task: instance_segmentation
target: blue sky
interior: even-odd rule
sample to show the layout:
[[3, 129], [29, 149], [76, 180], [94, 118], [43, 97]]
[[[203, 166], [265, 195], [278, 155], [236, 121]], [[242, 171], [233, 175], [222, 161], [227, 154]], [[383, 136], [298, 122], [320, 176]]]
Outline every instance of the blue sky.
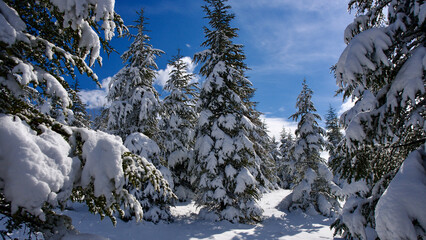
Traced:
[[[231, 11], [237, 16], [231, 24], [239, 29], [239, 37], [233, 42], [243, 44], [247, 65], [252, 69], [246, 73], [257, 90], [253, 100], [259, 103], [258, 110], [264, 113], [265, 120], [274, 136], [278, 135], [283, 126], [295, 128], [295, 124], [287, 118], [296, 111], [295, 107], [296, 99], [301, 89], [302, 80], [306, 78], [308, 84], [314, 92], [313, 101], [320, 115], [324, 117], [330, 104], [338, 110], [342, 107], [342, 96], [334, 97], [337, 88], [334, 77], [330, 72], [330, 67], [336, 63], [345, 46], [343, 39], [343, 33], [346, 26], [353, 20], [353, 16], [347, 12], [347, 0], [229, 0]], [[143, 8], [148, 19], [149, 34], [153, 46], [167, 52], [156, 60], [160, 70], [159, 82], [164, 81], [167, 75], [167, 63], [179, 47], [182, 55], [187, 56], [188, 63], [194, 54], [205, 49], [200, 46], [204, 39], [203, 26], [208, 26], [201, 7], [205, 3], [200, 0], [155, 0], [141, 1], [119, 0], [116, 4], [115, 9], [122, 17], [127, 25], [132, 24], [137, 18], [136, 11]], [[109, 57], [103, 56], [103, 66], [94, 68], [101, 82], [119, 71], [123, 66], [118, 54], [113, 54]], [[96, 89], [95, 83], [85, 83], [84, 99], [88, 99], [90, 106], [101, 103], [106, 89]], [[126, 50], [130, 42], [124, 38], [116, 38], [111, 42], [120, 54]], [[192, 64], [192, 68], [196, 74], [198, 67]], [[161, 90], [161, 85], [156, 87]]]

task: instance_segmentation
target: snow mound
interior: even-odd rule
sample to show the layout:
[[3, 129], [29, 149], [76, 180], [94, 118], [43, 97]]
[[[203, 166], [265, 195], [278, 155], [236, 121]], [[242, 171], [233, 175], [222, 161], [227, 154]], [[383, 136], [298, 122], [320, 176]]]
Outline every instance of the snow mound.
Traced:
[[151, 156], [155, 154], [159, 154], [160, 150], [158, 146], [155, 142], [145, 135], [142, 133], [136, 132], [131, 134], [126, 138], [126, 139], [124, 144], [131, 152], [147, 159], [150, 159]]
[[416, 150], [409, 155], [383, 195], [378, 202], [375, 213], [376, 229], [380, 239], [418, 239], [417, 236], [425, 236], [426, 222], [426, 154], [424, 150]]
[[24, 122], [17, 117], [13, 117], [8, 115], [0, 114], [0, 188], [4, 189], [4, 195], [7, 201], [11, 202], [12, 212], [16, 212], [20, 208], [22, 208], [38, 217], [42, 220], [46, 220], [42, 208], [45, 202], [55, 206], [59, 201], [63, 201], [68, 197], [73, 185], [74, 177], [73, 169], [79, 168], [79, 159], [74, 159], [69, 157], [70, 147], [62, 136], [40, 125], [42, 132], [39, 136]]
[[74, 132], [79, 132], [84, 142], [83, 147], [83, 157], [86, 162], [82, 170], [81, 183], [84, 186], [88, 186], [92, 180], [94, 184], [94, 195], [97, 197], [104, 195], [110, 203], [114, 200], [112, 194], [117, 188], [117, 192], [123, 188], [124, 182], [124, 175], [122, 167], [122, 154], [128, 150], [123, 145], [120, 137], [112, 135], [99, 131], [88, 130], [83, 128], [74, 128]]

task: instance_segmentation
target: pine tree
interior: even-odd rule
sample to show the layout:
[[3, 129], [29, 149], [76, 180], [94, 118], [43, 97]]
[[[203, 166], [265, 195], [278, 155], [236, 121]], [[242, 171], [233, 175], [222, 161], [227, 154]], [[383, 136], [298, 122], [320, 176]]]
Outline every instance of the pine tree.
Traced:
[[272, 174], [274, 178], [273, 179], [274, 189], [278, 189], [281, 185], [281, 178], [280, 178], [278, 173], [279, 169], [279, 165], [281, 161], [282, 158], [281, 153], [279, 147], [279, 143], [273, 135], [271, 139], [270, 137], [270, 141], [268, 147], [268, 152], [272, 162]]
[[[56, 213], [58, 207], [63, 207], [68, 200], [83, 202], [88, 206], [90, 212], [109, 217], [115, 223], [115, 212], [123, 214], [120, 204], [129, 206], [139, 220], [142, 214], [141, 205], [122, 186], [130, 175], [141, 174], [133, 178], [134, 182], [144, 182], [147, 174], [160, 181], [162, 176], [151, 171], [139, 172], [127, 167], [125, 163], [138, 158], [127, 152], [119, 138], [102, 132], [95, 132], [84, 127], [69, 127], [69, 121], [74, 114], [72, 110], [74, 92], [69, 86], [67, 76], [76, 79], [76, 71], [88, 76], [98, 83], [92, 67], [95, 62], [101, 63], [100, 48], [109, 53], [113, 50], [108, 44], [117, 29], [119, 33], [126, 29], [120, 17], [113, 11], [114, 1], [88, 1], [70, 2], [65, 8], [62, 1], [41, 0], [4, 1], [0, 0], [0, 16], [2, 23], [0, 34], [0, 160], [1, 167], [0, 212], [6, 224], [6, 230], [0, 231], [1, 238], [9, 238], [8, 233], [26, 226], [30, 233], [42, 232], [45, 239], [58, 239], [75, 232], [69, 217]], [[155, 183], [157, 189], [165, 189]], [[104, 37], [98, 35], [102, 30]]]
[[[336, 233], [348, 238], [366, 238], [365, 228], [370, 227], [374, 229], [376, 225], [375, 212], [376, 205], [408, 154], [424, 143], [425, 139], [425, 74], [425, 64], [423, 60], [426, 54], [425, 41], [426, 37], [425, 28], [424, 2], [415, 0], [405, 1], [365, 1], [357, 0], [349, 2], [349, 8], [357, 10], [357, 16], [345, 31], [345, 41], [347, 45], [334, 69], [336, 80], [344, 99], [351, 98], [355, 101], [355, 106], [341, 116], [346, 135], [341, 145], [340, 162], [333, 167], [347, 182], [365, 181], [367, 190], [349, 196], [341, 215], [332, 226], [336, 229]], [[416, 224], [417, 219], [412, 219], [401, 224]], [[357, 219], [357, 221], [348, 221], [344, 219]]]
[[287, 132], [285, 128], [282, 129], [279, 150], [281, 158], [278, 164], [278, 176], [280, 180], [280, 184], [282, 188], [287, 189], [291, 189], [294, 185], [293, 183], [295, 179], [295, 162], [291, 151], [295, 142], [291, 133], [291, 131]]
[[274, 150], [270, 148], [272, 144], [271, 139], [267, 133], [267, 129], [266, 125], [260, 118], [260, 114], [254, 107], [251, 111], [251, 122], [255, 125], [255, 129], [249, 130], [249, 139], [253, 142], [254, 146], [255, 154], [255, 166], [249, 169], [252, 174], [255, 178], [259, 184], [259, 189], [263, 192], [267, 192], [271, 190], [276, 189], [278, 186], [276, 174], [276, 167], [274, 159], [271, 153]]
[[82, 101], [79, 95], [80, 91], [81, 91], [79, 83], [79, 79], [75, 79], [75, 81], [70, 92], [70, 99], [72, 100], [73, 104], [71, 108], [74, 114], [74, 120], [71, 124], [71, 125], [81, 127], [85, 127], [89, 128], [91, 124], [90, 117], [86, 109], [86, 104], [82, 102]]
[[335, 155], [333, 152], [333, 149], [336, 149], [338, 145], [343, 138], [343, 134], [340, 131], [339, 120], [334, 109], [330, 104], [328, 112], [326, 116], [326, 123], [325, 121], [327, 133], [326, 134], [329, 145], [327, 145], [327, 149], [330, 153], [331, 157]]
[[[328, 112], [326, 116], [326, 133], [327, 139], [326, 148], [329, 154], [328, 164], [333, 168], [334, 165], [338, 165], [340, 161], [338, 152], [338, 147], [343, 138], [339, 124], [339, 120], [335, 112], [335, 110], [330, 104]], [[334, 173], [338, 175], [338, 170]]]
[[108, 107], [104, 106], [103, 106], [98, 110], [96, 111], [94, 115], [96, 116], [93, 121], [93, 126], [91, 127], [95, 130], [107, 131], [106, 130], [108, 125], [109, 109]]
[[296, 132], [296, 141], [291, 150], [293, 154], [295, 170], [296, 171], [293, 192], [285, 198], [283, 207], [290, 210], [299, 209], [309, 212], [315, 211], [323, 215], [329, 216], [340, 207], [337, 198], [334, 194], [338, 188], [332, 181], [333, 177], [324, 160], [320, 156], [320, 151], [323, 149], [325, 142], [323, 138], [324, 130], [318, 124], [317, 119], [321, 120], [311, 100], [313, 92], [306, 83], [306, 78], [302, 84], [303, 88], [297, 99], [296, 107], [298, 111], [290, 117], [294, 120], [299, 120]]
[[233, 44], [232, 39], [237, 37], [237, 29], [230, 26], [231, 21], [235, 16], [229, 13], [230, 6], [225, 4], [226, 0], [205, 0], [206, 4], [203, 8], [208, 18], [211, 29], [206, 27], [204, 29], [207, 40], [201, 45], [209, 48], [204, 51], [196, 54], [194, 58], [196, 62], [203, 62], [200, 72], [205, 78], [197, 106], [200, 112], [200, 116], [196, 128], [195, 160], [192, 183], [199, 187], [196, 191], [196, 204], [203, 207], [200, 213], [205, 214], [218, 220], [224, 219], [233, 222], [249, 222], [260, 221], [261, 210], [256, 201], [261, 196], [255, 178], [248, 169], [255, 167], [255, 154], [254, 145], [248, 135], [248, 131], [254, 129], [255, 125], [250, 120], [249, 113], [250, 104], [247, 100], [254, 90], [244, 73], [247, 68], [243, 61], [245, 57], [242, 50], [242, 45]]
[[167, 82], [164, 89], [171, 93], [164, 98], [163, 105], [162, 120], [160, 123], [161, 136], [162, 154], [172, 172], [174, 185], [174, 191], [180, 200], [184, 201], [193, 197], [194, 188], [190, 183], [190, 174], [189, 167], [191, 162], [193, 162], [194, 132], [197, 116], [195, 107], [198, 96], [197, 89], [198, 91], [197, 83], [190, 83], [194, 75], [187, 72], [188, 65], [182, 60], [182, 56], [178, 53], [169, 63], [173, 70], [171, 71]]
[[[137, 25], [132, 27], [137, 30], [137, 34], [133, 36], [134, 40], [127, 51], [122, 55], [122, 59], [128, 64], [111, 79], [107, 98], [112, 102], [109, 110], [107, 131], [113, 134], [118, 135], [124, 140], [124, 144], [131, 152], [140, 156], [148, 160], [159, 170], [170, 185], [172, 184], [170, 172], [161, 156], [160, 148], [158, 145], [159, 135], [158, 121], [161, 105], [159, 100], [158, 93], [153, 86], [153, 83], [157, 67], [154, 59], [164, 52], [154, 48], [148, 43], [150, 39], [146, 34], [144, 13], [142, 9], [138, 14]], [[175, 195], [172, 193], [159, 191], [153, 187], [152, 183], [148, 182], [138, 189], [131, 185], [126, 185], [126, 188], [137, 197], [143, 207], [145, 220], [156, 222], [160, 220], [171, 220], [170, 206], [174, 203]], [[132, 216], [126, 216], [127, 219]]]
[[161, 107], [159, 100], [159, 95], [153, 86], [153, 82], [156, 75], [157, 66], [154, 59], [164, 53], [163, 51], [152, 47], [149, 43], [150, 37], [146, 35], [145, 24], [145, 19], [143, 15], [143, 9], [138, 14], [137, 25], [131, 27], [137, 30], [137, 34], [131, 37], [134, 39], [128, 50], [121, 56], [124, 62], [127, 62], [126, 66], [117, 73], [110, 82], [109, 91], [107, 98], [111, 103], [109, 110], [108, 126], [107, 128], [108, 132], [121, 136], [123, 140], [132, 133], [137, 132], [141, 133], [155, 140], [158, 132], [158, 117]]
[[271, 152], [272, 156], [276, 163], [278, 163], [279, 162], [281, 158], [281, 154], [279, 146], [280, 146], [280, 144], [276, 139], [274, 135], [271, 139], [271, 143], [270, 148], [272, 149]]

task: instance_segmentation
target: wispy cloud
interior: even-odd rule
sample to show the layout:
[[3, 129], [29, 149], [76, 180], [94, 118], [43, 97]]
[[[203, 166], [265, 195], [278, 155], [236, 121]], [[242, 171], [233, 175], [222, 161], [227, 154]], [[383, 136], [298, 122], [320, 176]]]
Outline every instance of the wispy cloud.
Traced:
[[108, 103], [106, 97], [108, 93], [109, 87], [108, 87], [112, 77], [108, 77], [108, 78], [103, 79], [101, 83], [102, 88], [97, 87], [97, 89], [91, 90], [84, 90], [80, 91], [80, 95], [82, 102], [86, 104], [87, 105], [87, 109], [98, 109], [103, 107], [107, 105]]
[[[156, 72], [158, 73], [156, 78], [153, 83], [159, 86], [164, 87], [169, 77], [170, 72], [173, 70], [173, 67], [169, 65], [167, 65], [165, 69], [161, 69]], [[195, 67], [196, 69], [197, 64], [192, 61], [191, 57], [187, 56], [186, 56], [182, 58], [182, 61], [187, 64], [188, 67], [187, 70], [188, 73], [194, 73]], [[194, 78], [193, 77], [192, 82], [198, 82], [200, 78], [197, 74], [196, 74]]]
[[[268, 133], [269, 136], [274, 138], [279, 141], [280, 139], [280, 135], [284, 127], [287, 132], [291, 132], [293, 136], [295, 136], [295, 132], [297, 128], [297, 123], [284, 118], [273, 118], [267, 117], [263, 115], [261, 118], [266, 124], [269, 132]], [[321, 151], [320, 154], [322, 158], [327, 159], [329, 158], [329, 153], [326, 151]]]
[[271, 137], [276, 137], [274, 138], [278, 140], [280, 139], [280, 135], [284, 127], [288, 133], [289, 130], [294, 136], [294, 133], [297, 127], [297, 123], [284, 118], [272, 118], [264, 115], [260, 117], [266, 124], [268, 131], [268, 135]]
[[343, 36], [343, 31], [348, 23], [354, 18], [345, 11], [346, 7], [345, 1], [335, 0], [314, 1], [310, 0], [236, 0], [231, 2], [234, 11], [236, 12], [238, 24], [242, 34], [246, 34], [251, 37], [244, 35], [244, 39], [248, 39], [248, 44], [257, 48], [255, 51], [262, 52], [261, 64], [252, 67], [253, 71], [277, 71], [306, 72], [313, 69], [306, 69], [307, 66], [315, 62], [328, 62], [332, 63], [337, 60], [344, 47]]

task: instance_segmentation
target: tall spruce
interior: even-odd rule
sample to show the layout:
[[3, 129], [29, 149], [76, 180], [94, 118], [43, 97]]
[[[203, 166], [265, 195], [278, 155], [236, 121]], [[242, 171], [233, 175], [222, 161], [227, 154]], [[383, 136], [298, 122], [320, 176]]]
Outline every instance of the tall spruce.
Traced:
[[126, 64], [112, 79], [109, 86], [108, 99], [111, 103], [109, 110], [108, 124], [107, 131], [114, 134], [121, 136], [123, 140], [132, 133], [137, 132], [142, 133], [150, 138], [155, 139], [158, 132], [158, 117], [161, 107], [158, 93], [153, 86], [153, 82], [156, 75], [157, 64], [155, 62], [156, 57], [164, 53], [162, 50], [156, 49], [149, 44], [150, 38], [146, 33], [146, 24], [143, 9], [138, 14], [137, 26], [130, 26], [137, 30], [137, 35], [129, 35], [133, 40], [128, 50], [123, 53], [121, 57]]
[[[156, 75], [157, 66], [154, 59], [163, 53], [163, 51], [152, 47], [149, 43], [150, 37], [146, 35], [144, 12], [141, 10], [138, 14], [137, 25], [131, 27], [137, 30], [137, 34], [129, 36], [134, 39], [129, 48], [121, 57], [126, 64], [111, 80], [107, 97], [111, 104], [108, 110], [108, 120], [107, 131], [122, 138], [126, 147], [133, 153], [138, 155], [150, 161], [162, 174], [167, 180], [170, 185], [172, 185], [171, 176], [166, 163], [162, 157], [160, 148], [157, 143], [159, 136], [158, 120], [161, 109], [161, 105], [158, 93], [153, 86], [153, 82]], [[156, 190], [152, 182], [146, 182], [136, 189], [131, 183], [126, 185], [129, 191], [137, 197], [143, 207], [145, 220], [156, 222], [163, 220], [169, 221], [171, 218], [170, 207], [174, 202], [175, 195], [169, 191]], [[130, 211], [126, 216], [126, 219], [133, 217]]]
[[282, 187], [281, 179], [279, 175], [279, 167], [281, 162], [282, 156], [279, 147], [279, 141], [277, 141], [275, 137], [274, 135], [271, 139], [268, 149], [270, 155], [272, 159], [274, 164], [274, 168], [273, 172], [275, 179], [276, 183], [276, 187]]
[[161, 136], [162, 154], [172, 173], [174, 185], [174, 191], [180, 200], [184, 201], [193, 197], [194, 188], [190, 183], [190, 175], [189, 167], [193, 160], [194, 136], [195, 127], [197, 116], [195, 109], [196, 102], [198, 98], [198, 87], [196, 82], [191, 83], [195, 75], [188, 72], [188, 65], [183, 61], [183, 57], [179, 53], [173, 57], [169, 64], [172, 68], [164, 89], [171, 93], [164, 98], [163, 104], [162, 119], [160, 123]]
[[330, 105], [326, 117], [326, 123], [325, 121], [326, 127], [326, 135], [327, 139], [326, 148], [329, 154], [329, 158], [328, 161], [331, 166], [334, 162], [337, 157], [338, 153], [338, 146], [340, 142], [343, 138], [343, 133], [342, 135], [341, 130], [338, 118], [334, 108]]
[[205, 27], [206, 41], [201, 45], [209, 48], [194, 55], [195, 62], [203, 62], [200, 72], [205, 78], [197, 105], [200, 115], [196, 128], [195, 161], [192, 181], [198, 188], [196, 192], [196, 204], [202, 207], [201, 213], [219, 220], [223, 219], [233, 222], [255, 222], [260, 221], [262, 211], [257, 202], [260, 196], [257, 182], [250, 169], [256, 166], [254, 143], [250, 140], [248, 132], [255, 128], [249, 117], [251, 107], [248, 98], [254, 90], [245, 75], [247, 68], [244, 62], [245, 56], [242, 50], [242, 45], [234, 44], [231, 40], [237, 36], [237, 29], [230, 26], [231, 21], [235, 16], [229, 12], [230, 6], [225, 4], [227, 0], [205, 0], [206, 4], [203, 8], [211, 28]]
[[87, 112], [86, 107], [87, 107], [85, 103], [83, 103], [81, 99], [79, 94], [81, 90], [79, 83], [79, 79], [75, 78], [74, 85], [71, 86], [70, 95], [70, 99], [72, 100], [73, 104], [71, 108], [73, 112], [74, 116], [74, 121], [72, 121], [71, 125], [81, 127], [85, 127], [89, 128], [91, 126], [91, 122], [89, 114]]
[[329, 216], [339, 209], [339, 204], [335, 195], [338, 188], [333, 182], [333, 177], [324, 160], [320, 155], [320, 151], [323, 149], [325, 142], [323, 138], [325, 132], [318, 124], [317, 120], [322, 120], [316, 112], [313, 102], [311, 100], [313, 92], [306, 83], [306, 79], [304, 79], [302, 85], [302, 90], [297, 99], [296, 107], [298, 111], [290, 117], [294, 120], [299, 120], [296, 132], [296, 141], [291, 150], [293, 155], [295, 172], [295, 180], [293, 190], [291, 194], [287, 196], [283, 203], [283, 207], [290, 210], [301, 209], [308, 212], [315, 211], [323, 215]]
[[[349, 98], [355, 101], [355, 105], [341, 117], [346, 133], [341, 145], [341, 156], [333, 167], [346, 182], [361, 181], [367, 185], [356, 193], [349, 195], [342, 213], [333, 225], [337, 233], [349, 238], [366, 238], [366, 228], [388, 229], [378, 233], [379, 237], [393, 231], [401, 233], [401, 229], [384, 227], [382, 221], [377, 225], [376, 205], [382, 197], [389, 184], [410, 152], [414, 151], [425, 143], [425, 115], [426, 111], [425, 96], [425, 57], [426, 53], [425, 10], [425, 2], [416, 0], [398, 1], [371, 1], [355, 0], [349, 2], [349, 8], [358, 12], [354, 22], [348, 25], [345, 31], [345, 41], [347, 45], [334, 69], [336, 80], [344, 99]], [[426, 227], [418, 222], [416, 216], [409, 214], [407, 218], [400, 218], [401, 224], [406, 224], [424, 230], [417, 233], [424, 236]]]
[[280, 135], [281, 139], [280, 140], [279, 150], [281, 158], [278, 164], [277, 174], [280, 180], [280, 186], [285, 189], [290, 189], [293, 187], [295, 180], [295, 162], [292, 153], [293, 146], [295, 143], [291, 130], [287, 132], [284, 127]]
[[274, 158], [272, 154], [273, 149], [271, 147], [272, 141], [267, 132], [268, 132], [266, 124], [260, 118], [260, 113], [254, 108], [252, 108], [251, 113], [251, 122], [255, 125], [253, 130], [249, 130], [249, 139], [253, 142], [254, 146], [255, 154], [255, 164], [250, 170], [252, 174], [255, 178], [259, 184], [259, 189], [263, 192], [268, 192], [278, 187], [278, 180], [276, 176], [276, 166]]

